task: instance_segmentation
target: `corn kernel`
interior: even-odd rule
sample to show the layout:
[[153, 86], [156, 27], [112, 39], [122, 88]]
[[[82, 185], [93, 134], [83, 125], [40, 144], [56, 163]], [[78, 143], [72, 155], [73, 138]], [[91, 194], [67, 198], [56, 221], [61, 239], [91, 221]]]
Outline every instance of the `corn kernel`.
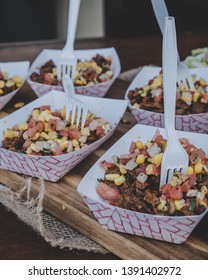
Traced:
[[75, 147], [79, 147], [79, 141], [75, 139], [73, 139], [72, 142], [72, 146]]
[[77, 85], [83, 85], [83, 82], [81, 80], [77, 79], [75, 81], [76, 86]]
[[201, 194], [202, 192], [205, 196], [208, 192], [208, 190], [206, 186], [204, 184], [201, 188]]
[[199, 174], [200, 172], [201, 174], [203, 166], [201, 162], [200, 161], [196, 163], [194, 167], [194, 169], [195, 173]]
[[189, 105], [191, 104], [192, 98], [192, 97], [191, 93], [187, 92], [183, 92], [181, 96], [181, 99], [186, 103]]
[[6, 138], [14, 138], [19, 136], [19, 132], [17, 131], [12, 131], [12, 130], [7, 128], [5, 131], [4, 136]]
[[136, 159], [136, 163], [141, 164], [143, 164], [145, 160], [145, 156], [141, 154], [139, 155], [138, 155]]
[[139, 149], [143, 149], [144, 147], [142, 141], [137, 141], [136, 143], [136, 147]]
[[57, 134], [56, 131], [50, 131], [48, 134], [49, 138], [52, 140], [56, 139], [57, 138]]
[[199, 81], [200, 83], [200, 85], [205, 87], [207, 84], [205, 80], [201, 78]]
[[28, 134], [26, 130], [23, 134], [23, 138], [24, 140], [28, 139]]
[[155, 154], [157, 155], [153, 156], [152, 161], [152, 163], [154, 163], [159, 166], [160, 165], [162, 161], [163, 153], [158, 153], [160, 154]]
[[39, 152], [40, 151], [34, 143], [33, 142], [30, 146], [31, 149], [35, 152]]
[[41, 137], [47, 140], [51, 139], [50, 138], [47, 133], [43, 132], [41, 132], [40, 135]]
[[40, 113], [38, 109], [34, 109], [36, 110], [33, 110], [32, 114], [32, 118], [36, 121], [39, 121], [39, 117]]
[[114, 180], [114, 183], [118, 186], [119, 186], [125, 182], [125, 178], [123, 175], [119, 177]]
[[207, 203], [203, 200], [198, 200], [199, 204], [205, 207], [206, 209], [208, 207]]
[[106, 174], [105, 177], [106, 180], [109, 181], [113, 181], [117, 178], [121, 177], [120, 176], [119, 174]]
[[185, 206], [186, 204], [184, 199], [179, 199], [181, 200], [176, 200], [175, 199], [174, 204], [176, 208], [176, 210], [179, 210]]
[[160, 198], [160, 203], [157, 207], [158, 211], [159, 210], [165, 211], [167, 208], [166, 203], [168, 202], [164, 199]]
[[193, 101], [196, 102], [197, 102], [198, 99], [200, 95], [198, 91], [195, 91], [193, 97]]
[[183, 181], [176, 176], [173, 176], [170, 182], [171, 186], [176, 186], [181, 184], [182, 182]]
[[90, 131], [89, 128], [86, 127], [81, 130], [81, 135], [84, 136], [89, 136], [90, 135]]
[[12, 79], [15, 84], [20, 83], [22, 83], [22, 80], [20, 76], [15, 75], [15, 76], [12, 77]]
[[146, 85], [148, 86], [144, 86], [143, 88], [144, 92], [145, 92], [149, 91], [150, 87], [151, 86]]
[[18, 102], [14, 104], [14, 107], [17, 109], [22, 107], [26, 104], [23, 102]]
[[61, 111], [61, 115], [64, 119], [66, 116], [66, 106], [64, 106]]
[[126, 167], [125, 169], [124, 165], [121, 165], [119, 168], [119, 169], [121, 173], [122, 174], [126, 174], [127, 172]]
[[69, 142], [70, 141], [66, 140], [64, 141], [60, 144], [60, 148], [63, 150], [67, 149], [69, 144]]
[[0, 80], [0, 89], [4, 88], [5, 84], [6, 83], [2, 80]]
[[44, 125], [44, 131], [48, 132], [52, 132], [53, 130], [52, 131], [51, 126], [50, 128], [47, 122], [45, 122]]
[[153, 170], [153, 164], [149, 164], [148, 166], [147, 164], [146, 170], [146, 174], [149, 175], [153, 174], [154, 173]]
[[40, 134], [38, 131], [32, 138], [32, 140], [37, 140], [39, 138]]
[[45, 121], [47, 117], [51, 112], [50, 110], [45, 110], [41, 112], [39, 116], [39, 120], [41, 121]]
[[19, 88], [24, 84], [22, 83], [16, 83], [16, 86]]
[[157, 77], [153, 80], [153, 83], [149, 86], [152, 88], [157, 88], [157, 87], [162, 85], [162, 78], [159, 76]]
[[0, 94], [3, 94], [3, 90], [1, 88], [0, 90]]
[[147, 141], [145, 144], [145, 145], [148, 149], [152, 144], [151, 141]]
[[22, 123], [24, 124], [19, 124], [18, 127], [19, 130], [27, 130], [28, 128], [28, 124], [26, 123]]
[[26, 154], [32, 154], [33, 151], [32, 151], [31, 147], [28, 147], [26, 151]]
[[15, 85], [16, 84], [12, 81], [10, 80], [6, 82], [5, 86], [9, 88]]
[[194, 170], [193, 167], [189, 166], [188, 165], [187, 174], [189, 175], [193, 174]]

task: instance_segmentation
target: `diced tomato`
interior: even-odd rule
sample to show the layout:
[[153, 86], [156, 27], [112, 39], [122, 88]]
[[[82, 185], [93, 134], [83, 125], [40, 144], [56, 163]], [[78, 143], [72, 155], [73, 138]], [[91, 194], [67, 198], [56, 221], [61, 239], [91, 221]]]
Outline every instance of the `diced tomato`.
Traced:
[[141, 154], [148, 157], [149, 155], [147, 151], [147, 148], [143, 148], [145, 149], [142, 149]]
[[101, 163], [104, 169], [107, 170], [110, 168], [115, 168], [116, 166], [114, 163], [110, 162], [103, 160], [105, 161], [101, 161], [103, 162]]
[[32, 128], [29, 128], [27, 132], [27, 136], [30, 138], [34, 137], [37, 131], [37, 127], [36, 126]]
[[44, 129], [44, 123], [42, 121], [38, 121], [36, 124], [37, 131], [42, 132]]
[[157, 135], [155, 139], [154, 140], [155, 143], [158, 144], [159, 147], [163, 147], [165, 140], [162, 135]]
[[167, 199], [168, 198], [175, 200], [178, 200], [182, 198], [183, 196], [182, 187], [180, 186], [176, 186], [174, 187], [169, 184], [164, 184], [166, 185], [163, 185], [161, 189], [162, 193], [162, 195], [165, 195]]
[[188, 192], [189, 191], [191, 187], [190, 180], [189, 179], [183, 184], [182, 185], [182, 191], [184, 192]]
[[172, 187], [172, 185], [170, 189], [169, 187], [169, 191], [170, 199], [177, 200], [181, 199], [182, 197], [183, 199], [183, 195], [182, 188], [183, 187], [179, 186]]
[[128, 163], [127, 162], [131, 159], [129, 158], [120, 158], [120, 163], [124, 165]]
[[60, 113], [56, 111], [51, 113], [52, 115], [61, 119], [62, 119], [61, 113]]
[[53, 148], [52, 147], [53, 155], [57, 156], [58, 155], [62, 155], [63, 153], [63, 152], [60, 147], [58, 143], [56, 141], [55, 144]]
[[129, 157], [131, 158], [135, 158], [136, 157], [140, 154], [141, 154], [140, 150], [136, 148], [133, 153], [130, 153]]
[[49, 119], [48, 123], [48, 127], [53, 130], [56, 130], [57, 121], [54, 119]]
[[163, 194], [166, 198], [170, 198], [169, 190], [171, 187], [171, 185], [170, 184], [166, 184], [162, 186], [161, 188], [162, 196]]
[[35, 120], [31, 118], [28, 124], [29, 129], [30, 128], [33, 128], [35, 126], [36, 122]]
[[189, 144], [184, 147], [184, 148], [188, 154], [192, 151], [190, 150], [194, 150], [197, 149], [194, 145], [190, 144]]
[[184, 137], [180, 138], [179, 140], [182, 145], [186, 145], [190, 144], [188, 139]]
[[135, 168], [135, 175], [137, 176], [141, 173], [145, 173], [147, 165], [149, 164], [147, 163], [145, 163], [141, 165], [140, 166]]
[[179, 172], [177, 173], [180, 180], [182, 180], [182, 182], [184, 182], [188, 180], [189, 179], [189, 175], [181, 173], [182, 172]]
[[24, 142], [23, 146], [24, 148], [28, 148], [32, 142], [30, 139], [28, 139]]
[[190, 160], [192, 164], [196, 164], [198, 161], [203, 160], [204, 160], [205, 156], [205, 154], [202, 149], [197, 149], [193, 151], [192, 151], [189, 156], [189, 160]]
[[203, 201], [207, 204], [208, 204], [208, 200], [205, 196], [203, 199]]
[[104, 130], [101, 126], [97, 126], [96, 132], [96, 136], [98, 136], [99, 137], [104, 135]]
[[208, 93], [202, 93], [202, 96], [205, 101], [205, 103], [208, 103]]
[[196, 174], [194, 173], [190, 175], [188, 180], [185, 181], [182, 185], [182, 191], [184, 192], [188, 192], [188, 189], [189, 191], [191, 187], [195, 184], [196, 180]]
[[93, 121], [91, 119], [87, 119], [84, 126], [86, 127], [90, 125], [89, 124]]
[[79, 130], [75, 128], [70, 129], [68, 132], [68, 136], [69, 134], [70, 139], [79, 139], [81, 136], [81, 134]]
[[129, 152], [132, 153], [133, 153], [136, 147], [136, 144], [133, 140], [130, 145]]
[[51, 109], [51, 106], [49, 105], [44, 105], [40, 107], [40, 111], [49, 110]]
[[68, 130], [62, 129], [59, 131], [60, 136], [64, 137], [68, 137]]
[[45, 73], [44, 76], [44, 80], [47, 84], [52, 85], [54, 81], [54, 80], [51, 74], [49, 73]]
[[109, 200], [107, 201], [113, 202], [120, 196], [120, 192], [118, 190], [114, 189], [106, 184], [102, 182], [100, 182], [96, 190], [99, 195], [104, 199]]
[[156, 177], [157, 176], [160, 174], [161, 166], [154, 164], [153, 165], [153, 173]]

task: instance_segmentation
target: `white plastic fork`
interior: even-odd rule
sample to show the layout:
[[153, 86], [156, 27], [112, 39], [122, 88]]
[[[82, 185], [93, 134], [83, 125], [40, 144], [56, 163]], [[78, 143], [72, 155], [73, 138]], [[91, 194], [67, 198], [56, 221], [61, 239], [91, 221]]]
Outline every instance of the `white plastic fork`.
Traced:
[[165, 128], [167, 136], [167, 146], [164, 153], [162, 161], [161, 169], [160, 186], [169, 183], [175, 171], [179, 171], [186, 174], [188, 166], [188, 155], [180, 143], [176, 135], [175, 130], [175, 105], [176, 101], [175, 94], [176, 90], [177, 56], [176, 39], [175, 26], [175, 22], [173, 17], [166, 17], [165, 19], [162, 54], [164, 83], [163, 87], [164, 89], [164, 114]]
[[66, 43], [59, 57], [57, 68], [57, 76], [58, 80], [62, 80], [62, 78], [66, 73], [73, 81], [75, 76], [77, 63], [77, 59], [74, 50], [74, 43], [76, 30], [79, 11], [80, 5], [80, 0], [69, 0], [68, 20], [67, 35]]
[[81, 128], [82, 130], [84, 126], [87, 118], [88, 110], [87, 105], [82, 101], [75, 97], [74, 87], [73, 83], [71, 79], [68, 75], [64, 75], [62, 81], [65, 93], [66, 93], [66, 116], [65, 118], [68, 122], [70, 114], [71, 116], [71, 125], [74, 125], [76, 122], [76, 124], [77, 128], [81, 122]]
[[[194, 85], [192, 76], [188, 68], [184, 63], [180, 61], [180, 57], [178, 52], [177, 54], [177, 83], [178, 85], [182, 85], [186, 90], [195, 90], [195, 86]], [[151, 0], [154, 12], [158, 23], [162, 34], [164, 35], [164, 26], [165, 18], [169, 16], [167, 8], [164, 0]]]

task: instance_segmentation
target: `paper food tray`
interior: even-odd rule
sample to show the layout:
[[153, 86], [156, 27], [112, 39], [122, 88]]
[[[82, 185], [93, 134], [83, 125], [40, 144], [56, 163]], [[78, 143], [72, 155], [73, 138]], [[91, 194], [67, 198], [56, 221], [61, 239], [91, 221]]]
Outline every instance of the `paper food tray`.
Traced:
[[[111, 157], [114, 155], [118, 155], [128, 153], [129, 148], [131, 141], [137, 141], [139, 136], [142, 142], [152, 139], [155, 132], [156, 128], [150, 126], [140, 125], [137, 124], [113, 145], [92, 167], [81, 181], [78, 187], [78, 191], [101, 225], [106, 229], [146, 237], [179, 244], [185, 241], [193, 230], [208, 211], [208, 209], [200, 215], [190, 216], [163, 216], [140, 213], [139, 212], [127, 210], [119, 207], [112, 206], [98, 195], [96, 191], [97, 185], [98, 185], [97, 178], [104, 178], [104, 169], [101, 165], [102, 160], [112, 161]], [[205, 150], [206, 154], [208, 151], [208, 135], [200, 134], [194, 133], [178, 131], [177, 134], [178, 137], [187, 137], [191, 143]], [[165, 130], [161, 128], [160, 133], [165, 137]]]
[[[125, 95], [125, 99], [129, 101], [128, 107], [138, 123], [148, 125], [159, 127], [164, 127], [164, 113], [158, 113], [145, 110], [136, 108], [131, 105], [129, 100], [128, 95], [129, 90], [133, 90], [136, 88], [142, 87], [147, 84], [148, 84], [149, 80], [158, 75], [161, 69], [160, 67], [153, 67], [145, 66], [137, 75], [132, 82], [128, 88]], [[208, 133], [208, 112], [206, 113], [197, 114], [183, 115], [176, 115], [175, 120], [176, 129], [179, 130], [196, 132], [203, 133]], [[196, 74], [197, 78], [204, 78], [208, 83], [208, 68], [198, 68], [196, 69], [190, 69], [192, 74]]]
[[[27, 76], [28, 71], [29, 67], [29, 61], [20, 61], [16, 62], [1, 62], [0, 65], [0, 70], [4, 72], [7, 72], [9, 78], [15, 75], [16, 75], [20, 76], [23, 82], [23, 85]], [[0, 110], [13, 98], [20, 89], [23, 86], [21, 86], [14, 91], [13, 91], [8, 94], [1, 96], [0, 97]]]
[[[109, 99], [101, 99], [93, 97], [79, 96], [76, 98], [78, 98], [86, 103], [90, 111], [103, 118], [109, 122], [113, 128], [111, 130], [108, 134], [95, 142], [79, 150], [58, 156], [41, 156], [24, 154], [7, 150], [0, 147], [0, 168], [31, 176], [45, 179], [51, 181], [57, 181], [74, 167], [88, 155], [103, 143], [110, 137], [111, 137], [124, 113], [127, 107], [127, 101], [123, 100]], [[51, 109], [62, 109], [65, 104], [66, 98], [65, 93], [56, 91], [53, 91], [32, 102], [15, 112], [0, 120], [0, 141], [2, 142], [5, 129], [7, 128], [11, 128], [16, 124], [24, 123], [34, 108], [44, 105], [51, 105]]]
[[[111, 68], [113, 72], [113, 77], [109, 81], [96, 84], [88, 86], [75, 86], [75, 93], [83, 95], [98, 97], [103, 97], [107, 92], [110, 87], [120, 73], [121, 67], [119, 58], [117, 53], [114, 48], [101, 48], [103, 49], [80, 50], [75, 50], [76, 57], [82, 60], [90, 59], [98, 54], [102, 55], [105, 57], [112, 57], [112, 63]], [[61, 50], [44, 49], [38, 56], [32, 64], [29, 70], [27, 80], [30, 85], [35, 93], [39, 97], [51, 91], [51, 90], [55, 90], [64, 91], [62, 86], [53, 86], [34, 82], [30, 79], [30, 75], [34, 72], [38, 72], [40, 67], [46, 62], [51, 59], [54, 61], [55, 65], [57, 65], [59, 56], [61, 52]]]

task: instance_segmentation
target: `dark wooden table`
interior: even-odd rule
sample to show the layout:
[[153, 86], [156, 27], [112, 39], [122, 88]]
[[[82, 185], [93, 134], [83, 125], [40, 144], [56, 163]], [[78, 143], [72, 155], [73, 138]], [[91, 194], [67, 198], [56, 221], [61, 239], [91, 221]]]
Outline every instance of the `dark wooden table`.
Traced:
[[[88, 253], [80, 251], [71, 251], [64, 249], [53, 248], [24, 223], [18, 220], [14, 214], [7, 211], [0, 203], [0, 259], [89, 259], [119, 259], [116, 255], [109, 253], [104, 255], [95, 253]], [[128, 70], [141, 66], [150, 64], [161, 65], [161, 52], [162, 40], [161, 36], [155, 36], [151, 37], [144, 37], [119, 39], [113, 38], [97, 39], [81, 40], [76, 42], [75, 47], [77, 49], [101, 48], [114, 46], [120, 57], [122, 72]], [[48, 48], [61, 49], [64, 45], [63, 41], [44, 41], [39, 42], [30, 42], [11, 44], [0, 44], [0, 61], [7, 61], [28, 60], [32, 62], [43, 49]], [[208, 33], [199, 33], [195, 34], [189, 33], [184, 34], [179, 34], [178, 39], [178, 44], [179, 52], [182, 58], [190, 54], [191, 49], [208, 46]], [[8, 113], [14, 111], [14, 104], [19, 101], [23, 101], [27, 103], [37, 98], [29, 86], [26, 83], [18, 93], [4, 109]], [[110, 98], [123, 98], [129, 83], [117, 79], [106, 96]], [[203, 220], [196, 229], [202, 238], [208, 241], [208, 227]]]

